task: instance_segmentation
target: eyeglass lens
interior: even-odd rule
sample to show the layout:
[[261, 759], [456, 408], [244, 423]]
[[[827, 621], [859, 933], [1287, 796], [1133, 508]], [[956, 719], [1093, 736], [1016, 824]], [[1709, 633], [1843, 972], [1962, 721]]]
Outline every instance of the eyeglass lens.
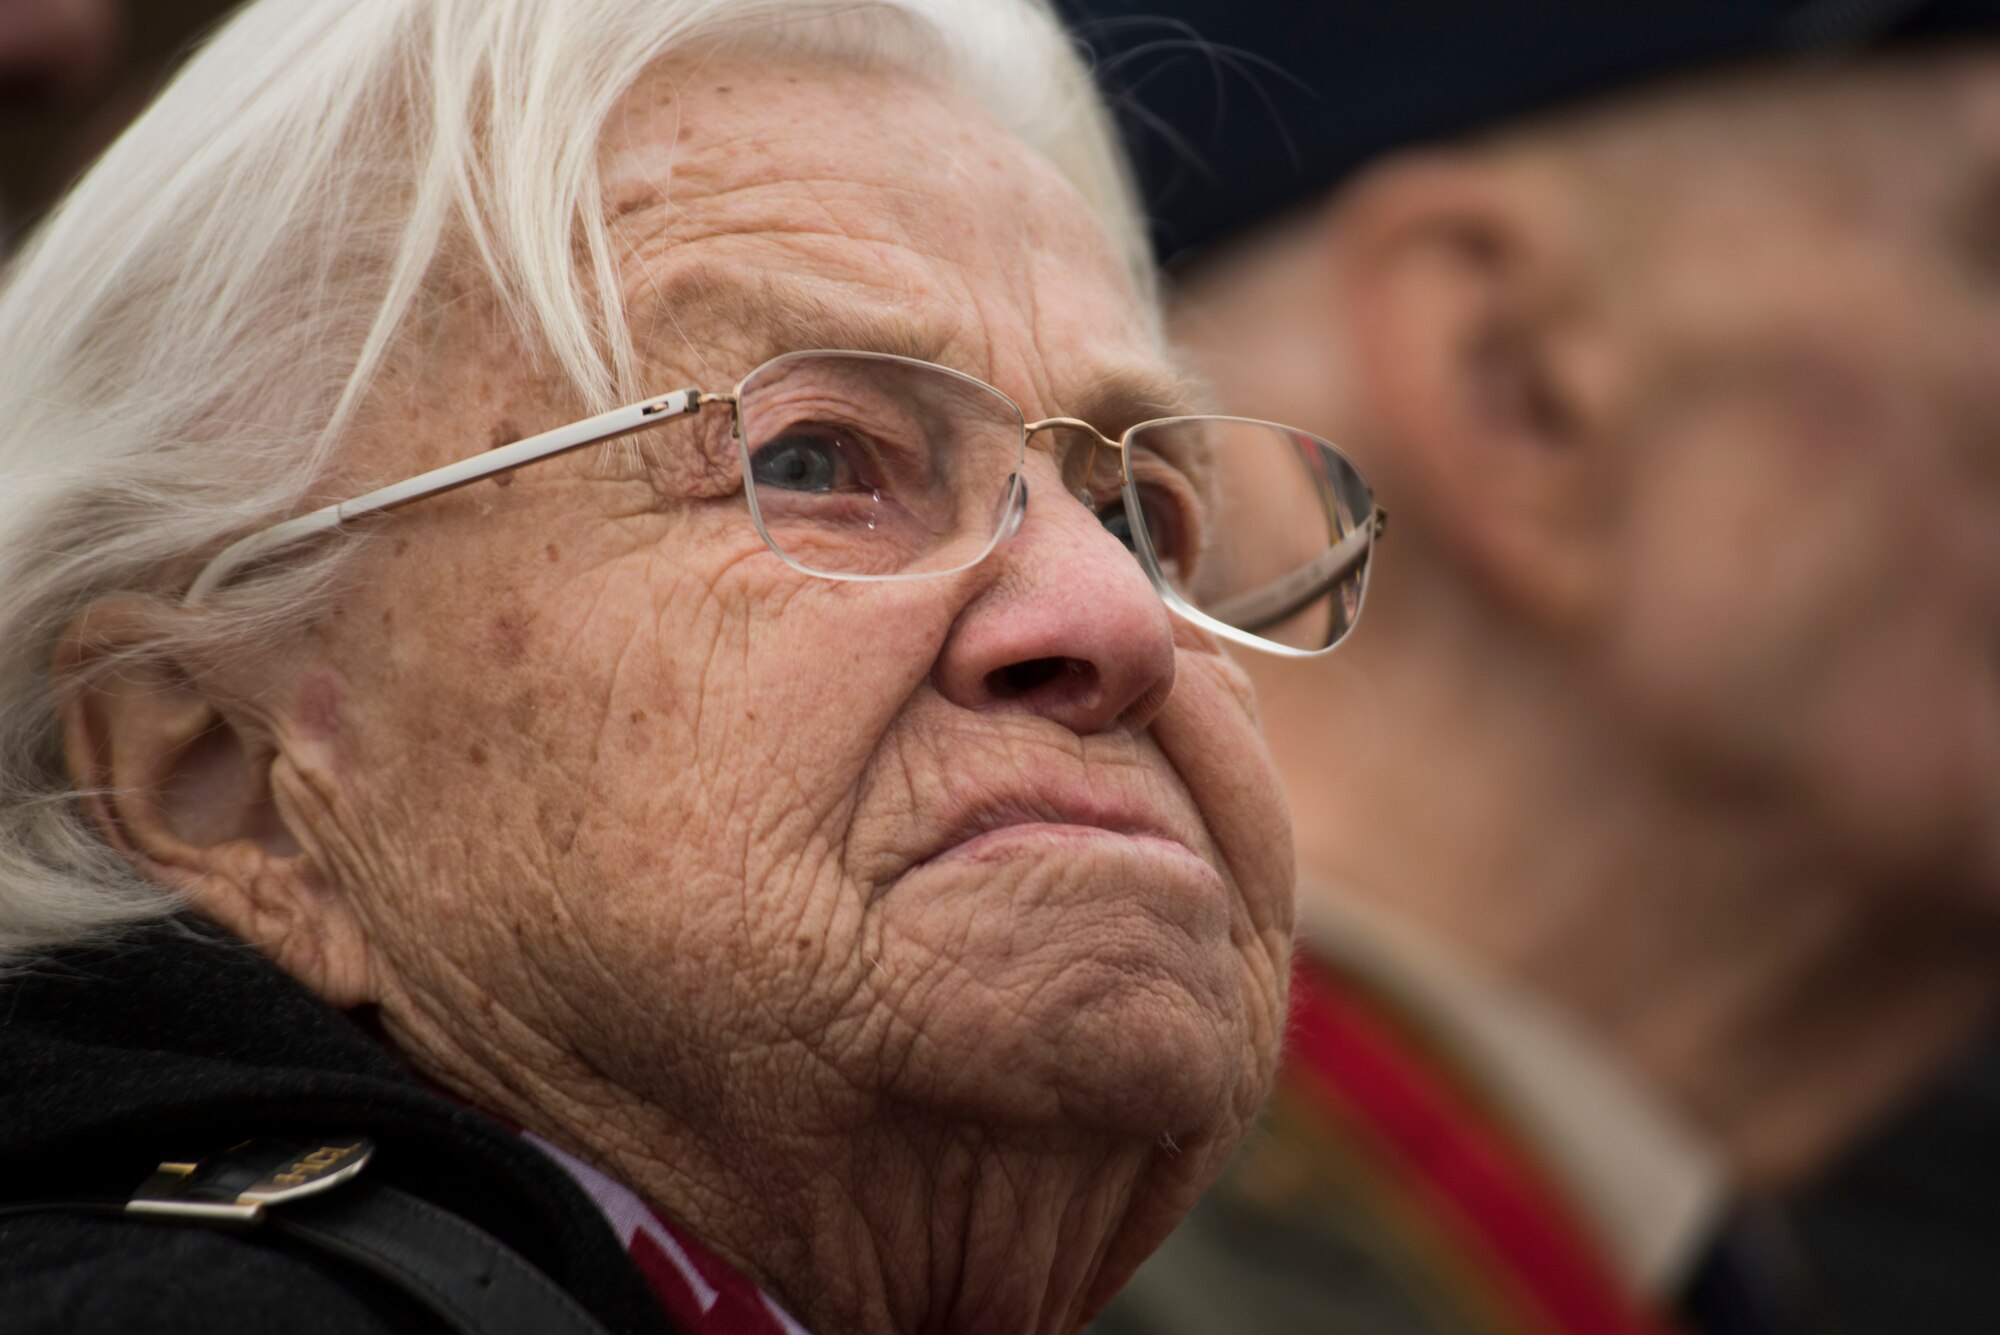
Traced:
[[1353, 466], [1333, 446], [1313, 436], [1277, 425], [1222, 417], [1193, 417], [1148, 424], [1131, 432], [1126, 441], [1128, 487], [1140, 496], [1133, 518], [1158, 564], [1171, 601], [1240, 632], [1298, 651], [1315, 652], [1330, 648], [1350, 630], [1363, 601], [1373, 536], [1373, 496]]
[[1009, 400], [984, 384], [926, 364], [860, 354], [807, 353], [782, 357], [758, 369], [739, 389], [739, 417], [747, 462], [747, 486], [756, 516], [773, 546], [795, 565], [818, 574], [875, 576], [948, 572], [976, 563], [992, 547], [1005, 513], [1000, 507], [1023, 453], [1023, 419]]
[[[998, 391], [941, 367], [871, 354], [813, 352], [780, 357], [755, 371], [739, 389], [738, 415], [753, 514], [774, 550], [811, 573], [853, 577], [943, 573], [973, 565], [993, 548], [1013, 516], [1026, 428], [1018, 408]], [[1328, 443], [1286, 428], [1228, 418], [1184, 417], [1155, 422], [1129, 433], [1122, 453], [1073, 428], [1051, 432], [1063, 490], [1082, 503], [1149, 568], [1167, 601], [1185, 614], [1297, 652], [1328, 649], [1344, 635], [1360, 609], [1370, 551], [1372, 498], [1354, 468]]]

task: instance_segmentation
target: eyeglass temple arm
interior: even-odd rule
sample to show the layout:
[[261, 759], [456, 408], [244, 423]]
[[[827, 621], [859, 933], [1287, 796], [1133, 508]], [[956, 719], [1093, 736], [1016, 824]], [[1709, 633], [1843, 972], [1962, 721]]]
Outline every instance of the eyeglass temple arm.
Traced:
[[1311, 561], [1264, 586], [1203, 609], [1207, 615], [1246, 632], [1259, 633], [1283, 622], [1307, 607], [1348, 578], [1366, 559], [1374, 541], [1386, 529], [1386, 514], [1378, 509], [1363, 523]]
[[184, 596], [183, 606], [197, 605], [238, 570], [263, 557], [366, 515], [394, 509], [546, 458], [631, 433], [662, 421], [696, 412], [704, 401], [727, 397], [686, 389], [613, 410], [455, 462], [280, 523], [243, 538], [223, 550], [200, 572]]

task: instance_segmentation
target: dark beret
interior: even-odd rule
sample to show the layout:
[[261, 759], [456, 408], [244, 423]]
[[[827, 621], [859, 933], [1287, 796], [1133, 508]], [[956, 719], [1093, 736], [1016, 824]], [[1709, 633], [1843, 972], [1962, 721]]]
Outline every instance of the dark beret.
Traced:
[[1264, 0], [1057, 0], [1057, 6], [1090, 51], [1132, 150], [1161, 258], [1172, 263], [1316, 196], [1352, 170], [1389, 149], [1466, 133], [1526, 113], [1692, 68], [1737, 61], [1791, 58], [1926, 36], [2000, 30], [2000, 0]]

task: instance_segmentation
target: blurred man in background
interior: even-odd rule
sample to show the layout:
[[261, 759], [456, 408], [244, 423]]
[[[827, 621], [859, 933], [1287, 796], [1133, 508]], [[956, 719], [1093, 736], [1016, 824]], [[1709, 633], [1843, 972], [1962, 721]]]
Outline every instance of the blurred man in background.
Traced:
[[1641, 1332], [1671, 1321], [1717, 1332], [1811, 1329], [1808, 1290], [1770, 1216], [1978, 1037], [2000, 988], [2000, 3], [1870, 2], [1247, 5], [1206, 0], [1103, 0], [1070, 8], [1130, 117], [1163, 253], [1178, 260], [1177, 331], [1229, 402], [1259, 402], [1352, 450], [1377, 484], [1398, 536], [1371, 589], [1371, 624], [1338, 663], [1259, 672], [1267, 727], [1293, 793], [1309, 961], [1297, 980], [1292, 1061], [1265, 1134], [1104, 1325], [1140, 1332]]

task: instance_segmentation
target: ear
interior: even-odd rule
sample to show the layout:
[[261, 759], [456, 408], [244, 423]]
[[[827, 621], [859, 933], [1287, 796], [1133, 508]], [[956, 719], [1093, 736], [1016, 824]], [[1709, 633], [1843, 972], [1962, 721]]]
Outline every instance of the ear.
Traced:
[[73, 621], [59, 641], [53, 666], [70, 778], [97, 833], [146, 880], [185, 894], [194, 910], [259, 950], [330, 1003], [344, 1010], [376, 1000], [364, 935], [352, 912], [330, 888], [273, 797], [272, 770], [283, 761], [276, 731], [223, 683], [223, 673], [166, 648], [175, 619], [203, 615], [133, 597], [95, 603]]
[[1544, 169], [1440, 152], [1401, 159], [1352, 183], [1329, 218], [1356, 377], [1357, 412], [1383, 457], [1388, 506], [1400, 520], [1511, 609], [1555, 630], [1587, 622], [1603, 604], [1604, 533], [1614, 459], [1606, 436], [1607, 338], [1589, 325], [1590, 265], [1562, 181]]

